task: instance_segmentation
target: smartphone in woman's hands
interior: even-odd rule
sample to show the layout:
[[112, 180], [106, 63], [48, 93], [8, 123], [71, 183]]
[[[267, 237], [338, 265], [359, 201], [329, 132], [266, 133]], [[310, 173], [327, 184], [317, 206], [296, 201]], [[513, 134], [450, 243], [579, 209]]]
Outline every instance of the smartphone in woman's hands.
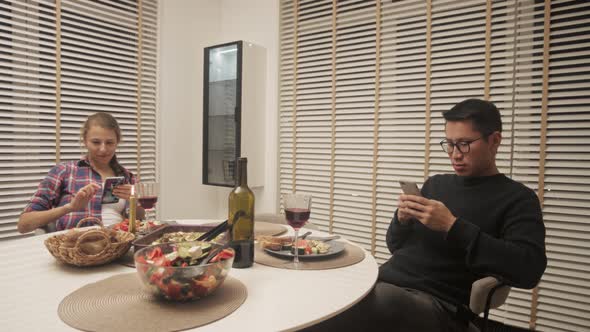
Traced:
[[102, 198], [101, 203], [106, 204], [116, 203], [120, 200], [119, 199], [118, 197], [114, 196], [113, 191], [114, 187], [124, 183], [125, 179], [121, 176], [119, 177], [110, 177], [106, 178], [103, 187]]

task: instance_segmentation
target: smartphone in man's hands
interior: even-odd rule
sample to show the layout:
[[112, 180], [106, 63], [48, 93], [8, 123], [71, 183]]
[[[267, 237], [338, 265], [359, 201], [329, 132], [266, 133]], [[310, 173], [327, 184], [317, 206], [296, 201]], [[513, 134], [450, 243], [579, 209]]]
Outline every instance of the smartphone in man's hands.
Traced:
[[406, 180], [400, 180], [399, 182], [402, 190], [404, 194], [411, 195], [422, 196], [420, 190], [415, 182]]
[[101, 203], [106, 204], [116, 203], [120, 200], [119, 199], [118, 197], [114, 196], [113, 191], [114, 187], [124, 183], [125, 179], [121, 176], [119, 177], [110, 177], [106, 178], [103, 187], [102, 198]]

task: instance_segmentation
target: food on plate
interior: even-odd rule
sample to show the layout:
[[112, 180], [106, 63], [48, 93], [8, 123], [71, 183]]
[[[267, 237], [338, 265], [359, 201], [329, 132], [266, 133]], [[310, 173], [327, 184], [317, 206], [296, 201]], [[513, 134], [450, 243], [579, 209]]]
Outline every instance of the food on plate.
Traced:
[[[160, 238], [156, 240], [151, 243], [152, 245], [164, 243], [175, 243], [196, 241], [200, 236], [204, 234], [204, 232], [186, 232], [180, 231], [176, 232], [164, 233]], [[222, 233], [212, 240], [212, 242], [218, 242], [220, 243], [225, 241], [223, 241], [225, 234]]]
[[[146, 221], [136, 220], [137, 224], [139, 225], [138, 229], [138, 233], [146, 233], [151, 231], [156, 228], [163, 226], [163, 225], [157, 223], [152, 221]], [[127, 232], [129, 231], [129, 220], [125, 219], [121, 222], [113, 225], [112, 229], [117, 230], [119, 230]]]
[[324, 254], [328, 253], [330, 249], [330, 245], [322, 241], [318, 240], [303, 240], [299, 239], [296, 246], [295, 246], [290, 249], [282, 249], [285, 250], [291, 250], [292, 253], [295, 253], [295, 249], [299, 251], [299, 255], [311, 255]]
[[259, 242], [262, 248], [275, 251], [288, 251], [294, 253], [294, 250], [298, 250], [300, 255], [308, 255], [327, 254], [331, 248], [330, 244], [320, 240], [309, 240], [299, 239], [296, 246], [293, 243], [293, 237], [278, 237], [266, 236], [259, 238]]
[[308, 247], [311, 252], [311, 254], [324, 254], [328, 253], [331, 247], [329, 244], [320, 240], [316, 240], [310, 239], [312, 240], [302, 240], [307, 242], [306, 250]]
[[290, 243], [292, 240], [292, 238], [282, 237], [284, 238], [269, 236], [262, 236], [258, 238], [258, 241], [262, 247], [262, 248], [266, 248], [270, 250], [274, 250], [276, 251], [281, 250], [284, 244], [286, 243]]
[[160, 238], [152, 242], [152, 245], [164, 243], [175, 243], [195, 241], [202, 235], [205, 233], [201, 232], [184, 232], [180, 231], [178, 232], [172, 232], [163, 234]]
[[171, 300], [185, 301], [199, 298], [209, 295], [222, 284], [230, 269], [234, 258], [234, 253], [233, 249], [202, 241], [197, 242], [167, 243], [145, 248], [135, 253], [135, 264], [139, 275], [145, 287], [153, 294]]
[[291, 242], [287, 242], [282, 244], [282, 248], [279, 250], [288, 251], [292, 251], [293, 245], [293, 243]]

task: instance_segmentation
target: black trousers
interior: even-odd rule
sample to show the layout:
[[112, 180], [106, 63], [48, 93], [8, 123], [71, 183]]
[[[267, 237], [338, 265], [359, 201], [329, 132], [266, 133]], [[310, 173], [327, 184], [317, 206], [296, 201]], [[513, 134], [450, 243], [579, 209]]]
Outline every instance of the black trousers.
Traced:
[[468, 331], [468, 322], [456, 318], [453, 307], [427, 293], [412, 289], [403, 288], [387, 283], [378, 281], [372, 291], [360, 302], [344, 312], [332, 318], [311, 327], [301, 330], [306, 332], [345, 331], [364, 331], [427, 332], [431, 331], [452, 332], [463, 332]]

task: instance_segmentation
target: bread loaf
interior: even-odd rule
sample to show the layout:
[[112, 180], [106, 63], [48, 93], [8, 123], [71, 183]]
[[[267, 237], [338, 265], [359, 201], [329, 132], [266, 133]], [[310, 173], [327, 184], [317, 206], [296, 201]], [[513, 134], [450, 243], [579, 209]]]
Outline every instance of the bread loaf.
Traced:
[[75, 245], [78, 239], [83, 233], [85, 231], [80, 231], [76, 229], [71, 229], [64, 235], [64, 239], [63, 246], [69, 248], [73, 248]]
[[80, 251], [88, 255], [94, 255], [98, 254], [104, 250], [104, 248], [110, 244], [110, 240], [108, 243], [105, 238], [99, 237], [101, 238], [94, 238], [93, 236], [93, 239], [84, 239], [84, 241], [79, 245]]

